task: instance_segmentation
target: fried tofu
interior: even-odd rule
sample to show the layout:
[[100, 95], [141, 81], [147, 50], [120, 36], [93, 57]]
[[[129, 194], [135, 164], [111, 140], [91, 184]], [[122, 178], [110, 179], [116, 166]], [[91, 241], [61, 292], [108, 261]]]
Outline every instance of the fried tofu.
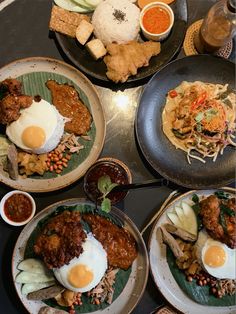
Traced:
[[149, 41], [142, 43], [132, 41], [126, 44], [117, 44], [113, 43], [106, 46], [108, 55], [104, 57], [104, 61], [107, 67], [107, 71], [106, 74], [108, 78], [117, 83], [127, 81], [128, 77], [132, 75], [136, 75], [138, 68], [149, 65], [149, 61], [151, 57], [159, 54], [161, 50], [159, 42], [155, 42]]
[[86, 43], [93, 32], [94, 28], [92, 24], [85, 20], [82, 20], [78, 27], [77, 26], [76, 33], [76, 38], [81, 45], [84, 45]]
[[101, 58], [106, 55], [107, 51], [101, 40], [97, 39], [93, 39], [86, 44], [86, 49], [87, 47], [88, 51], [92, 57], [96, 60], [99, 60], [97, 59]]
[[51, 16], [49, 24], [49, 29], [63, 34], [74, 38], [76, 37], [76, 30], [79, 25], [83, 19], [84, 20], [88, 21], [91, 19], [86, 15], [74, 12], [71, 12], [59, 7], [59, 6], [54, 5], [51, 12]]

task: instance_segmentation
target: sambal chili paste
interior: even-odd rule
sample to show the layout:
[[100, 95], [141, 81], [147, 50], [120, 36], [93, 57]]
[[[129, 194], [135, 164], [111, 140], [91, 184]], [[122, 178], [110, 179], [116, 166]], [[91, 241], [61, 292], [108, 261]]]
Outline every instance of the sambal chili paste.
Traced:
[[143, 18], [143, 25], [145, 29], [149, 32], [154, 34], [158, 34], [162, 33], [166, 31], [170, 25], [170, 16], [168, 12], [166, 10], [159, 7], [152, 7], [145, 12]]
[[33, 209], [31, 200], [26, 196], [26, 195], [18, 193], [20, 194], [14, 194], [7, 199], [4, 205], [4, 212], [8, 219], [14, 222], [22, 222], [28, 219], [32, 213], [32, 209]]

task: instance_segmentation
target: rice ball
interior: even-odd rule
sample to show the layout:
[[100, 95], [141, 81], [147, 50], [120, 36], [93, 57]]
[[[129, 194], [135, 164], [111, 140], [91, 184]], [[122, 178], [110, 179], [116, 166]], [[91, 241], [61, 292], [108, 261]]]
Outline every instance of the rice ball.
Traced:
[[133, 40], [137, 39], [140, 29], [139, 19], [140, 15], [140, 9], [134, 4], [127, 0], [106, 0], [100, 3], [95, 10], [92, 19], [92, 23], [94, 27], [94, 33], [96, 37], [102, 41], [104, 45], [109, 45], [107, 44], [114, 43], [123, 44]]

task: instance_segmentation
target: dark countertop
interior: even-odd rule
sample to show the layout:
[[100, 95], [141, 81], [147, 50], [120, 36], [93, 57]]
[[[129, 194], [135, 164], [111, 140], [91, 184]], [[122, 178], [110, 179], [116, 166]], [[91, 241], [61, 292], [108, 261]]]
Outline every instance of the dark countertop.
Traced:
[[[70, 63], [61, 52], [54, 39], [49, 36], [47, 20], [49, 21], [51, 1], [43, 0], [28, 0], [4, 1], [0, 0], [0, 4], [9, 4], [0, 13], [0, 67], [17, 59], [34, 56], [42, 56], [55, 58]], [[104, 107], [107, 124], [107, 131], [104, 147], [101, 156], [108, 156], [117, 158], [125, 162], [132, 172], [133, 181], [137, 182], [160, 177], [148, 164], [143, 158], [136, 141], [134, 131], [134, 123], [136, 108], [144, 86], [136, 86], [120, 90], [113, 90], [109, 88], [100, 86], [93, 80], [97, 89]], [[0, 295], [1, 313], [13, 314], [20, 313], [26, 313], [16, 294], [11, 275], [11, 260], [13, 248], [21, 229], [12, 227], [0, 220]], [[121, 209], [132, 219], [140, 230], [161, 205], [172, 189], [163, 187], [144, 189], [130, 192], [123, 202], [116, 205]], [[83, 197], [84, 193], [82, 188], [83, 178], [70, 186], [57, 192], [34, 194], [38, 211], [57, 201], [74, 197]], [[165, 302], [155, 285], [150, 275], [147, 286], [141, 301], [132, 313], [136, 314], [146, 314]], [[215, 0], [188, 0], [188, 24], [203, 17]], [[12, 189], [0, 184], [0, 197]], [[119, 97], [126, 97], [128, 104], [125, 108], [119, 105]], [[185, 53], [181, 50], [177, 57], [183, 57]], [[144, 235], [147, 244], [148, 231]], [[236, 58], [233, 53], [231, 59]]]

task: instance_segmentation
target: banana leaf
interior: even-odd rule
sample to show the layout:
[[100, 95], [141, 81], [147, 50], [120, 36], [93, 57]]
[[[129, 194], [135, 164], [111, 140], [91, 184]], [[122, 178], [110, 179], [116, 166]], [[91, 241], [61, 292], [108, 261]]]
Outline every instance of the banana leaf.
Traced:
[[[39, 95], [44, 99], [50, 103], [52, 103], [52, 99], [50, 90], [46, 86], [45, 84], [49, 79], [54, 80], [61, 84], [67, 83], [68, 84], [74, 86], [83, 102], [91, 112], [91, 109], [89, 101], [85, 93], [81, 90], [79, 86], [75, 85], [75, 83], [62, 75], [56, 73], [44, 72], [35, 72], [33, 73], [29, 73], [18, 77], [17, 79], [22, 82], [23, 88], [23, 92], [28, 95], [34, 96]], [[96, 133], [96, 127], [93, 121], [91, 127], [87, 134], [91, 140], [84, 140], [83, 138], [79, 138], [79, 143], [85, 147], [77, 153], [72, 154], [67, 168], [63, 168], [61, 175], [71, 172], [73, 170], [87, 158], [92, 148], [95, 139]], [[58, 176], [55, 172], [51, 172], [47, 171], [42, 176], [36, 175], [29, 176], [32, 178], [37, 179], [48, 179], [53, 178]]]
[[171, 272], [176, 281], [179, 286], [186, 294], [190, 298], [197, 303], [204, 305], [211, 306], [231, 306], [236, 305], [236, 295], [226, 295], [221, 298], [218, 298], [211, 294], [209, 286], [201, 286], [197, 285], [196, 280], [191, 281], [193, 282], [188, 282], [184, 273], [184, 272], [179, 269], [175, 261], [176, 260], [172, 252], [168, 246], [167, 248], [167, 262], [169, 266]]
[[[48, 215], [39, 221], [36, 227], [29, 237], [25, 249], [24, 258], [38, 258], [34, 252], [33, 247], [37, 238], [46, 224], [49, 220], [51, 218], [65, 210], [78, 210], [83, 214], [95, 212], [95, 206], [92, 204], [77, 204], [79, 205], [65, 206], [60, 206], [52, 213]], [[120, 269], [116, 275], [116, 279], [113, 287], [114, 289], [113, 301], [120, 295], [128, 281], [131, 273], [131, 267], [127, 270], [122, 270]], [[91, 304], [90, 299], [86, 296], [85, 292], [82, 296], [82, 300], [83, 304], [80, 306], [75, 306], [76, 314], [81, 313], [88, 313], [99, 310], [105, 309], [105, 308], [110, 305], [105, 302], [99, 305]], [[96, 213], [110, 220], [114, 223], [121, 227], [124, 223], [115, 217], [108, 213], [102, 212], [98, 210]], [[54, 299], [50, 299], [48, 300], [44, 300], [44, 303], [55, 308], [62, 309], [66, 310], [66, 308], [58, 305]], [[91, 231], [88, 224], [82, 221], [87, 232]]]

